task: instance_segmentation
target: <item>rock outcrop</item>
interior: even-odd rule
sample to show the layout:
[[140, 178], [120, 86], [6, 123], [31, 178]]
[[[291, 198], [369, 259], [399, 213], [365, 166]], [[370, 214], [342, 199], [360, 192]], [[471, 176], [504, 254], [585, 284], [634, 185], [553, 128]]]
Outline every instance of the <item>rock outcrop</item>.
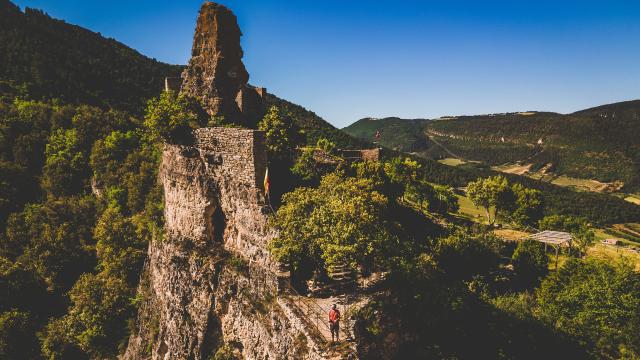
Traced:
[[[165, 224], [163, 236], [149, 244], [148, 256], [139, 288], [140, 307], [136, 323], [123, 359], [195, 360], [210, 359], [222, 344], [230, 345], [246, 359], [321, 359], [322, 340], [312, 331], [290, 297], [283, 296], [288, 286], [288, 273], [279, 271], [279, 266], [270, 256], [266, 244], [277, 235], [268, 224], [269, 207], [265, 205], [262, 181], [266, 170], [267, 158], [263, 132], [233, 128], [204, 128], [193, 131], [194, 143], [189, 145], [164, 144], [160, 177], [164, 188]], [[261, 97], [263, 90], [247, 86], [248, 75], [241, 60], [240, 33], [235, 16], [224, 6], [206, 2], [201, 10], [194, 40], [193, 57], [183, 75], [182, 92], [197, 98], [211, 115], [222, 116], [234, 123], [254, 125], [262, 108]]]
[[206, 128], [194, 131], [195, 142], [194, 146], [165, 145], [160, 173], [165, 195], [165, 236], [149, 244], [149, 255], [140, 287], [141, 304], [135, 332], [131, 337], [124, 359], [208, 359], [223, 342], [234, 345], [246, 359], [290, 359], [303, 357], [319, 359], [319, 346], [314, 344], [305, 326], [295, 315], [295, 311], [279, 295], [283, 292], [279, 284], [288, 279], [279, 277], [278, 267], [267, 251], [267, 242], [277, 234], [267, 224], [269, 210], [264, 201], [261, 177], [265, 172], [266, 159], [263, 132], [228, 128]]
[[227, 7], [207, 1], [202, 7], [197, 22], [193, 43], [191, 60], [182, 75], [183, 80], [181, 89], [182, 93], [192, 96], [198, 99], [205, 110], [212, 116], [221, 116], [228, 120], [253, 128], [264, 112], [262, 99], [266, 90], [262, 88], [254, 88], [248, 84], [249, 75], [242, 61], [243, 53], [240, 43], [241, 32], [235, 16]]

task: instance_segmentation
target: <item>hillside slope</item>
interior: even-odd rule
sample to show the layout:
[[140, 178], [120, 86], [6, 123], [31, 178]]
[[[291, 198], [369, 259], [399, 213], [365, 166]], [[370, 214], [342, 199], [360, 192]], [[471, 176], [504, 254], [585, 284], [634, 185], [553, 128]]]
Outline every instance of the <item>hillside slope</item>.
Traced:
[[[394, 117], [380, 119], [370, 118], [363, 118], [348, 126], [341, 130], [354, 137], [371, 141], [376, 141], [382, 146], [399, 151], [421, 154], [428, 150], [431, 146], [431, 142], [423, 135], [425, 127], [429, 121], [425, 119], [402, 119]], [[379, 139], [374, 138], [377, 132], [381, 133]]]
[[394, 131], [385, 131], [381, 141], [406, 150], [417, 143], [428, 144], [427, 149], [418, 153], [423, 156], [437, 159], [445, 156], [430, 139], [437, 141], [452, 152], [468, 160], [479, 161], [492, 166], [517, 163], [531, 166], [530, 171], [544, 170], [555, 174], [608, 182], [617, 181], [624, 182], [626, 191], [637, 191], [640, 186], [640, 135], [640, 100], [605, 105], [568, 114], [545, 112], [529, 112], [466, 116], [424, 122], [424, 131], [420, 132], [412, 120], [401, 124], [401, 120], [387, 121], [380, 120], [374, 124], [360, 120], [344, 130], [359, 138], [370, 138], [376, 129], [394, 128]]
[[158, 94], [166, 76], [178, 76], [182, 67], [162, 63], [147, 57], [115, 40], [105, 38], [98, 33], [50, 17], [42, 11], [28, 8], [23, 12], [16, 6], [7, 0], [0, 0], [0, 73], [0, 80], [11, 80], [25, 85], [31, 98], [58, 98], [67, 103], [79, 103], [130, 110], [140, 110], [148, 99]]
[[482, 161], [492, 165], [517, 162], [532, 164], [532, 171], [543, 167], [558, 174], [603, 181], [623, 181], [629, 190], [637, 189], [640, 184], [640, 135], [640, 101], [630, 101], [601, 106], [565, 115], [545, 112], [504, 114], [488, 116], [466, 116], [451, 120], [437, 121], [429, 124], [427, 131], [429, 135], [435, 137], [447, 147], [468, 159]]
[[312, 111], [308, 110], [304, 107], [280, 98], [272, 94], [267, 94], [266, 99], [266, 107], [276, 105], [283, 110], [290, 113], [297, 124], [305, 133], [306, 137], [308, 143], [313, 144], [320, 138], [326, 138], [335, 143], [338, 147], [348, 149], [369, 148], [373, 145], [366, 139], [360, 139], [338, 129]]

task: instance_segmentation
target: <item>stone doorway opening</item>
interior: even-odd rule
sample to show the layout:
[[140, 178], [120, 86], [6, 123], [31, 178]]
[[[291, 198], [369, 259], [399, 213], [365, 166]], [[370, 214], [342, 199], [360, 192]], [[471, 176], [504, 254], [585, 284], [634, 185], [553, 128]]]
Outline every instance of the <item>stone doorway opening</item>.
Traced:
[[221, 206], [217, 205], [214, 210], [210, 220], [211, 228], [211, 236], [213, 241], [222, 243], [224, 240], [224, 235], [226, 227], [227, 220], [225, 215], [222, 210]]

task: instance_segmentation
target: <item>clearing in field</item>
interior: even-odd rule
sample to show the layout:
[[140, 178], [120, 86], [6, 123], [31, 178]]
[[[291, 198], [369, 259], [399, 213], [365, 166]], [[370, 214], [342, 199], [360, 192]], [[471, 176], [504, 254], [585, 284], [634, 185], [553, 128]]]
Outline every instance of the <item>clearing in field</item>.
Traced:
[[493, 170], [498, 171], [505, 173], [520, 175], [528, 174], [532, 166], [532, 164], [510, 164], [506, 165], [496, 166], [492, 167]]
[[560, 186], [573, 187], [578, 190], [595, 192], [604, 193], [609, 193], [618, 191], [623, 187], [624, 183], [618, 181], [610, 183], [606, 183], [595, 180], [589, 179], [582, 179], [570, 177], [562, 175], [554, 179], [552, 183]]
[[640, 195], [636, 194], [631, 194], [623, 199], [627, 201], [633, 203], [637, 205], [640, 205]]
[[469, 198], [465, 196], [457, 195], [459, 206], [459, 214], [474, 221], [482, 223], [486, 220], [486, 216], [485, 211], [475, 206]]
[[446, 158], [438, 160], [438, 162], [445, 165], [454, 166], [458, 166], [466, 163], [467, 162], [461, 159], [457, 158], [450, 157], [452, 158]]

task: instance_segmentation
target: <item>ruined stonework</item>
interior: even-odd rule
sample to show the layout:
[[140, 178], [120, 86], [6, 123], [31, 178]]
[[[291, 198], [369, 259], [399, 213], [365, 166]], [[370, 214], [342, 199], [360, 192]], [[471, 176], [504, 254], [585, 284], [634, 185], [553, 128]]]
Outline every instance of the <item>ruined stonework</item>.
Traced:
[[[260, 131], [231, 128], [204, 128], [193, 131], [193, 145], [164, 144], [160, 176], [164, 191], [165, 228], [162, 237], [154, 239], [149, 245], [148, 254], [139, 288], [140, 304], [136, 323], [123, 358], [129, 360], [203, 360], [212, 358], [222, 344], [230, 345], [246, 359], [330, 359], [323, 335], [298, 306], [288, 284], [288, 276], [270, 256], [266, 245], [278, 234], [268, 224], [270, 207], [265, 204], [263, 184], [267, 161], [264, 134]], [[247, 86], [248, 74], [241, 61], [240, 33], [235, 16], [224, 6], [206, 2], [200, 11], [193, 47], [193, 56], [182, 76], [181, 92], [196, 98], [211, 115], [224, 116], [227, 121], [253, 127], [260, 116], [265, 89]], [[169, 78], [165, 84], [166, 90], [175, 90], [179, 82]]]
[[215, 3], [207, 2], [202, 6], [197, 22], [193, 43], [191, 60], [182, 75], [183, 80], [181, 92], [198, 99], [205, 110], [212, 116], [222, 116], [226, 119], [253, 128], [264, 112], [262, 99], [265, 89], [252, 87], [248, 83], [249, 75], [242, 61], [243, 53], [240, 43], [241, 32], [235, 16], [228, 8]]
[[192, 146], [165, 145], [160, 174], [165, 196], [165, 235], [149, 244], [149, 255], [140, 287], [143, 302], [140, 307], [136, 330], [132, 335], [124, 359], [208, 359], [223, 341], [235, 345], [246, 359], [293, 359], [305, 356], [311, 359], [320, 359], [320, 345], [315, 344], [305, 325], [295, 314], [296, 310], [281, 296], [279, 267], [270, 257], [265, 245], [277, 234], [268, 226], [268, 207], [264, 205], [262, 182], [266, 161], [263, 132], [226, 128], [206, 128], [195, 130], [196, 145]]

